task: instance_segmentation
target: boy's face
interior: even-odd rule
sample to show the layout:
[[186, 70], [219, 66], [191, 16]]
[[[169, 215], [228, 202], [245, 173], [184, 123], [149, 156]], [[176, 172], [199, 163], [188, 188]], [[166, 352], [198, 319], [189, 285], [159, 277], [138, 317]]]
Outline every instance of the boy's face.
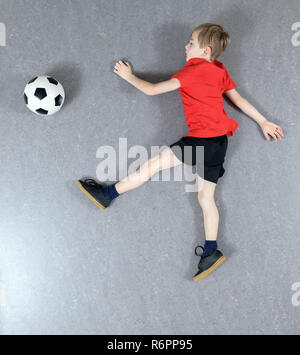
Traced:
[[202, 49], [199, 47], [198, 38], [198, 33], [194, 32], [191, 36], [190, 41], [186, 46], [185, 48], [186, 50], [186, 61], [187, 61], [193, 58], [203, 58], [209, 60], [210, 60], [210, 54], [208, 50], [209, 47], [203, 48]]

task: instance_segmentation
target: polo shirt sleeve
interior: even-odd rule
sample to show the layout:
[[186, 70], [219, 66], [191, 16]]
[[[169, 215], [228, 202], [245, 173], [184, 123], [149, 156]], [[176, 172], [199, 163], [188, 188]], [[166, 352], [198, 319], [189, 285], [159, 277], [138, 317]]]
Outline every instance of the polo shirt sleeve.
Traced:
[[181, 85], [181, 88], [185, 88], [187, 85], [190, 79], [190, 71], [189, 67], [184, 67], [171, 77], [171, 79], [175, 78], [179, 80]]
[[224, 73], [223, 84], [223, 91], [225, 92], [229, 90], [235, 89], [237, 86], [235, 82], [232, 79], [229, 74], [227, 70], [224, 65], [225, 75]]

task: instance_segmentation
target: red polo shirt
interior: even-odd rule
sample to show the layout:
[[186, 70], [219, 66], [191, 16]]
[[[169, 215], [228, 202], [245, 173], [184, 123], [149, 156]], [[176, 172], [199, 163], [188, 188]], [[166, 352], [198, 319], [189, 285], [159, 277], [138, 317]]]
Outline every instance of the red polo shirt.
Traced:
[[210, 62], [202, 58], [191, 58], [183, 68], [171, 77], [179, 80], [181, 84], [179, 91], [184, 107], [184, 111], [186, 118], [186, 122], [189, 128], [187, 136], [202, 137], [213, 137], [225, 135], [232, 136], [238, 127], [238, 123], [228, 116], [223, 105], [223, 92], [236, 88], [236, 85], [229, 74], [223, 63], [216, 60]]

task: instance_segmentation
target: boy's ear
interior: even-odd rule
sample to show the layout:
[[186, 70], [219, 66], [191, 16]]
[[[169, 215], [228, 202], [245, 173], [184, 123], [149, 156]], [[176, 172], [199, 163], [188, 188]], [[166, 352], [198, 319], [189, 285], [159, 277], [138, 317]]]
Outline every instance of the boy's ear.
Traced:
[[210, 55], [212, 51], [212, 48], [209, 46], [208, 45], [205, 49], [205, 54]]

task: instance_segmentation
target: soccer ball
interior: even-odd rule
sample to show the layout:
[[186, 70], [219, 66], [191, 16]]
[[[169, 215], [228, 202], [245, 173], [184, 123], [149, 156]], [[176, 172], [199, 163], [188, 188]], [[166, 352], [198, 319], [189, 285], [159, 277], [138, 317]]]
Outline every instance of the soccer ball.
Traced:
[[63, 105], [65, 98], [65, 94], [63, 86], [55, 79], [49, 76], [38, 76], [31, 80], [26, 86], [24, 92], [24, 99], [27, 106], [31, 111], [37, 114], [42, 116], [46, 116], [51, 115], [59, 111]]

